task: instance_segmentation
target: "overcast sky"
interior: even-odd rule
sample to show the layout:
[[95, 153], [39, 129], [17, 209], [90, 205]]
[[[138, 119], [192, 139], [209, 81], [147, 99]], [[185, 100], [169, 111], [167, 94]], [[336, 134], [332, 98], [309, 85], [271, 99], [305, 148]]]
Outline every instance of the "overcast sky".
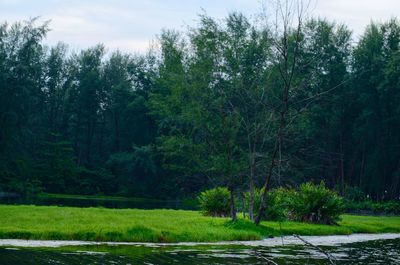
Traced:
[[[40, 16], [42, 20], [51, 20], [50, 31], [45, 43], [54, 44], [60, 41], [65, 42], [75, 49], [85, 48], [103, 42], [110, 50], [117, 49], [132, 52], [144, 52], [149, 44], [163, 28], [171, 28], [181, 30], [196, 24], [197, 15], [204, 9], [210, 16], [223, 19], [230, 11], [241, 11], [250, 16], [260, 12], [261, 4], [259, 0], [126, 0], [0, 0], [0, 20], [11, 22], [23, 20], [33, 17]], [[312, 12], [316, 16], [320, 16], [346, 24], [353, 30], [356, 36], [360, 35], [365, 27], [371, 20], [383, 22], [395, 16], [400, 16], [400, 0], [318, 0]]]

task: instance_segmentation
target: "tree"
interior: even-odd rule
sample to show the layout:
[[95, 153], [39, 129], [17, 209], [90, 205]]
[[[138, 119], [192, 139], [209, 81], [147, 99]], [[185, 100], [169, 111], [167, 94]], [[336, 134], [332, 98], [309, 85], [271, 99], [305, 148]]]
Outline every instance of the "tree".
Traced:
[[83, 51], [74, 59], [77, 66], [75, 70], [75, 78], [72, 84], [70, 100], [72, 100], [73, 112], [69, 121], [73, 123], [72, 129], [74, 147], [77, 152], [77, 159], [78, 165], [93, 166], [93, 151], [95, 138], [98, 127], [100, 113], [103, 111], [104, 101], [104, 96], [102, 82], [102, 58], [104, 54], [104, 47], [100, 45]]
[[45, 36], [48, 30], [47, 23], [37, 26], [35, 18], [21, 23], [16, 23], [10, 26], [6, 23], [0, 24], [0, 161], [0, 170], [1, 186], [12, 191], [13, 187], [24, 193], [24, 187], [32, 187], [38, 185], [35, 174], [29, 174], [33, 171], [32, 162], [32, 155], [43, 138], [43, 122], [44, 94], [42, 89], [43, 83], [43, 66], [44, 50], [40, 42]]
[[55, 192], [59, 193], [66, 192], [75, 192], [71, 188], [78, 184], [78, 176], [80, 169], [75, 162], [74, 151], [69, 142], [61, 140], [61, 135], [55, 133], [51, 135], [53, 140], [43, 142], [42, 146], [37, 154], [37, 158], [35, 162], [39, 178], [43, 185], [46, 192]]
[[279, 77], [278, 86], [280, 86], [279, 92], [280, 102], [278, 106], [279, 119], [274, 142], [274, 146], [271, 152], [270, 159], [270, 165], [268, 166], [261, 196], [261, 201], [258, 213], [255, 219], [255, 223], [259, 224], [266, 208], [266, 195], [270, 187], [270, 183], [276, 163], [277, 156], [282, 145], [288, 124], [288, 119], [287, 115], [290, 110], [290, 96], [298, 81], [294, 79], [295, 75], [298, 70], [298, 62], [300, 46], [302, 41], [302, 31], [306, 6], [302, 1], [292, 0], [286, 1], [277, 1], [276, 10], [277, 14], [274, 36], [274, 45], [276, 57], [276, 64], [279, 71]]
[[358, 182], [352, 182], [362, 187], [372, 198], [383, 199], [393, 196], [399, 189], [398, 161], [399, 155], [397, 150], [398, 140], [395, 134], [398, 128], [398, 108], [395, 102], [398, 98], [398, 70], [394, 66], [398, 61], [400, 37], [400, 27], [398, 21], [392, 20], [383, 24], [371, 23], [360, 40], [354, 51], [354, 60], [352, 64], [354, 78], [353, 89], [353, 99], [355, 103], [352, 108], [354, 113], [352, 146], [357, 146], [361, 157], [358, 169]]

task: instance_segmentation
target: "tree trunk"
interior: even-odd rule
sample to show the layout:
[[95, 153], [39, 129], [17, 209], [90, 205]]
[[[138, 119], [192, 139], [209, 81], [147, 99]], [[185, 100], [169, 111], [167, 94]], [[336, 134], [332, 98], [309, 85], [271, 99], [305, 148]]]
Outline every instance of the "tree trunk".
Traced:
[[252, 155], [250, 172], [249, 189], [249, 217], [252, 222], [254, 219], [254, 201], [255, 187], [254, 183], [255, 173], [255, 161], [254, 154]]
[[342, 134], [341, 132], [340, 141], [340, 180], [340, 192], [341, 196], [344, 196], [345, 194], [345, 184], [344, 161], [344, 157], [343, 140]]
[[254, 222], [258, 226], [261, 221], [263, 215], [264, 215], [266, 208], [266, 195], [268, 191], [269, 187], [270, 180], [272, 176], [273, 170], [275, 166], [275, 161], [278, 151], [278, 138], [275, 143], [274, 149], [273, 151], [271, 163], [267, 174], [266, 180], [264, 184], [263, 189], [260, 196], [260, 205], [257, 216], [256, 217]]
[[232, 221], [236, 221], [237, 219], [235, 203], [234, 192], [234, 190], [232, 186], [229, 187], [230, 195], [230, 211], [231, 219]]
[[[283, 84], [281, 98], [281, 105], [279, 108], [280, 115], [279, 120], [279, 124], [271, 157], [271, 162], [267, 172], [265, 181], [261, 195], [260, 207], [254, 223], [259, 224], [266, 209], [266, 195], [269, 189], [271, 177], [272, 177], [274, 167], [276, 166], [276, 159], [278, 152], [281, 147], [287, 124], [286, 120], [289, 109], [289, 93], [293, 85], [294, 74], [296, 69], [299, 45], [301, 41], [300, 35], [302, 26], [303, 13], [306, 11], [301, 4], [296, 7], [292, 6], [292, 2], [288, 1], [283, 1], [283, 4], [278, 0], [277, 12], [278, 9], [287, 11], [281, 13], [281, 18], [283, 30], [280, 40], [276, 43], [276, 47], [279, 53], [280, 59], [278, 66], [280, 77]], [[297, 18], [297, 23], [295, 35], [293, 56], [290, 56], [289, 40], [290, 22], [292, 18]], [[298, 8], [296, 10], [292, 8]]]

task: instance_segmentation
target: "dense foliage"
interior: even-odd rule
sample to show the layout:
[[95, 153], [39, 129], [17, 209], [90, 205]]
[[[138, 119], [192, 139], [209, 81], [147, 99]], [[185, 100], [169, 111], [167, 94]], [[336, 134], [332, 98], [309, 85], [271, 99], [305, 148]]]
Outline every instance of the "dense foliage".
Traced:
[[[271, 189], [267, 194], [267, 208], [262, 218], [265, 220], [282, 221], [290, 220], [293, 209], [293, 200], [297, 198], [295, 198], [295, 190], [281, 187], [282, 188]], [[243, 206], [239, 209], [245, 213], [249, 213], [250, 197], [249, 191], [244, 194], [244, 201]], [[255, 189], [254, 204], [253, 212], [256, 214], [256, 210], [260, 207], [260, 198], [262, 193], [260, 189]], [[240, 205], [240, 203], [237, 204]]]
[[336, 224], [339, 220], [340, 216], [344, 211], [344, 204], [343, 199], [334, 192], [326, 188], [323, 182], [317, 186], [310, 183], [301, 184], [298, 191], [294, 192], [289, 207], [292, 215], [292, 219], [300, 221], [307, 222], [329, 224]]
[[371, 200], [366, 200], [362, 201], [357, 201], [359, 202], [351, 201], [346, 201], [345, 205], [347, 213], [348, 212], [353, 213], [363, 214], [386, 215], [400, 215], [400, 202], [398, 201], [390, 201], [380, 202], [378, 203]]
[[[267, 208], [263, 217], [264, 220], [285, 221], [297, 221], [313, 223], [328, 224], [336, 224], [339, 220], [340, 215], [344, 213], [345, 207], [344, 199], [337, 194], [337, 193], [326, 188], [324, 183], [322, 182], [318, 185], [307, 183], [301, 184], [298, 189], [284, 188], [279, 188], [271, 190], [267, 193]], [[255, 194], [255, 209], [258, 209], [259, 205], [261, 191], [256, 189]], [[245, 206], [242, 210], [248, 213], [249, 197], [247, 192], [244, 197], [245, 199]]]
[[[352, 191], [347, 187], [356, 187], [372, 200], [398, 200], [400, 195], [400, 67], [400, 24], [394, 19], [383, 24], [371, 23], [356, 43], [347, 27], [319, 19], [306, 21], [299, 34], [296, 70], [293, 74], [293, 87], [288, 99], [291, 104], [287, 111], [288, 127], [278, 143], [274, 139], [280, 115], [279, 88], [283, 85], [278, 51], [273, 44], [278, 41], [269, 28], [251, 21], [240, 13], [233, 13], [221, 22], [204, 15], [199, 17], [199, 24], [186, 32], [164, 31], [159, 38], [159, 50], [150, 50], [147, 55], [132, 55], [115, 52], [109, 53], [100, 45], [74, 53], [63, 43], [50, 48], [42, 44], [49, 25], [37, 25], [36, 20], [10, 25], [0, 24], [0, 190], [30, 195], [40, 191], [64, 193], [109, 194], [162, 197], [177, 197], [190, 196], [208, 187], [226, 186], [231, 194], [261, 186], [269, 163], [276, 160], [271, 186], [297, 185], [308, 181], [319, 182], [323, 180], [329, 188], [335, 189], [342, 195]], [[279, 152], [275, 159], [270, 152], [277, 145]], [[294, 49], [289, 34], [287, 50]]]
[[201, 192], [198, 198], [199, 203], [202, 211], [205, 215], [223, 217], [229, 216], [230, 210], [230, 194], [227, 188], [221, 187], [216, 188], [212, 189]]

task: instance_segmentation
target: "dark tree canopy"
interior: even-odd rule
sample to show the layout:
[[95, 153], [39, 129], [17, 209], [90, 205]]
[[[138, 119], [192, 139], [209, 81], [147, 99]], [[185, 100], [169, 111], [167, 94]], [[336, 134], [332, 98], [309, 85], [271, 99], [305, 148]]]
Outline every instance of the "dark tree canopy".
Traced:
[[[271, 160], [277, 161], [271, 179], [271, 186], [295, 186], [307, 181], [322, 181], [344, 195], [349, 188], [356, 187], [376, 200], [400, 198], [400, 24], [395, 18], [383, 24], [371, 23], [357, 42], [353, 40], [351, 31], [344, 26], [321, 19], [309, 19], [302, 27], [300, 32], [290, 29], [285, 41], [288, 60], [296, 48], [297, 61], [288, 98], [290, 108], [285, 109], [287, 128], [277, 144], [274, 140], [282, 109], [279, 91], [285, 84], [280, 51], [275, 44], [283, 42], [262, 24], [254, 22], [239, 13], [231, 13], [223, 22], [201, 14], [197, 26], [185, 32], [163, 31], [159, 38], [159, 50], [149, 50], [148, 55], [134, 55], [107, 51], [106, 47], [99, 45], [74, 53], [63, 43], [49, 48], [43, 44], [49, 25], [38, 25], [36, 20], [13, 24], [0, 24], [0, 191], [10, 191], [28, 195], [41, 191], [57, 193], [98, 194], [157, 197], [190, 197], [209, 187], [224, 185], [231, 191], [240, 192], [261, 186]], [[279, 148], [276, 157], [270, 155], [275, 145]]]

